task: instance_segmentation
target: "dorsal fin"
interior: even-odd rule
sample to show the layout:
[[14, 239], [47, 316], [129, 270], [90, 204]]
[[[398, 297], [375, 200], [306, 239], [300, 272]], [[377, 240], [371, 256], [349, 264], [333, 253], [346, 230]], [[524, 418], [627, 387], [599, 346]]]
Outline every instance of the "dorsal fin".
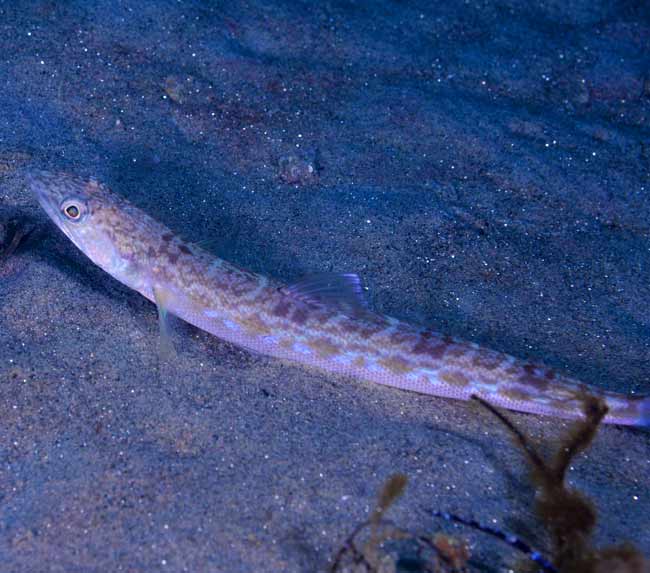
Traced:
[[358, 312], [367, 310], [367, 304], [364, 296], [363, 287], [359, 276], [353, 273], [321, 273], [310, 275], [291, 285], [281, 288], [282, 292], [308, 303], [315, 305], [324, 305], [332, 307], [337, 307], [342, 310]]
[[217, 252], [220, 244], [220, 240], [216, 238], [212, 238], [208, 239], [203, 239], [199, 241], [195, 241], [190, 243], [201, 249], [211, 252]]

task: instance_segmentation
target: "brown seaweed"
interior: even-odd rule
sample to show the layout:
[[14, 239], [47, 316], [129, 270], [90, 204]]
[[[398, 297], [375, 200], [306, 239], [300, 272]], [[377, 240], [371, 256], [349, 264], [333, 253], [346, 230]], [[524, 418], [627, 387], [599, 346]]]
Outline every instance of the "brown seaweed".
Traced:
[[[417, 564], [418, 570], [424, 573], [465, 573], [470, 554], [467, 542], [461, 539], [439, 533], [435, 534], [417, 534], [398, 527], [384, 517], [388, 510], [404, 492], [408, 480], [404, 474], [394, 474], [383, 484], [374, 510], [368, 520], [358, 525], [346, 539], [336, 554], [329, 569], [331, 573], [393, 573], [397, 566], [395, 558], [383, 549], [384, 542], [393, 541], [409, 541], [415, 545], [418, 560]], [[365, 542], [360, 541], [361, 535], [369, 530], [368, 536]]]
[[510, 432], [514, 440], [525, 454], [531, 473], [531, 479], [538, 491], [535, 502], [535, 511], [549, 535], [551, 542], [551, 561], [560, 573], [650, 573], [650, 563], [632, 544], [624, 543], [600, 549], [593, 546], [592, 533], [597, 522], [597, 512], [592, 502], [576, 489], [567, 486], [565, 479], [567, 470], [573, 458], [590, 446], [608, 409], [602, 398], [586, 394], [583, 397], [584, 418], [576, 422], [561, 441], [555, 453], [548, 461], [543, 458], [531, 441], [511, 420], [489, 403], [478, 397], [472, 397], [499, 419]]
[[[566, 473], [573, 459], [590, 446], [607, 411], [607, 406], [601, 398], [584, 394], [584, 418], [575, 423], [561, 440], [554, 454], [546, 459], [528, 437], [505, 415], [491, 404], [478, 397], [472, 397], [500, 420], [524, 453], [530, 469], [531, 480], [537, 490], [534, 508], [551, 541], [548, 559], [518, 537], [449, 513], [434, 511], [434, 515], [496, 537], [528, 556], [528, 561], [519, 564], [516, 570], [529, 571], [531, 565], [545, 571], [564, 573], [650, 573], [650, 562], [631, 544], [626, 542], [600, 549], [594, 546], [592, 536], [598, 516], [594, 505], [584, 494], [566, 484]], [[346, 539], [334, 557], [330, 569], [330, 573], [393, 573], [402, 562], [386, 550], [384, 544], [391, 541], [409, 542], [415, 546], [418, 560], [410, 569], [428, 573], [468, 573], [470, 554], [468, 541], [440, 533], [415, 533], [398, 527], [385, 518], [386, 513], [403, 493], [407, 484], [406, 476], [396, 473], [386, 481], [381, 490], [375, 508], [368, 520], [358, 525]]]
[[16, 220], [11, 220], [5, 223], [0, 220], [0, 262], [5, 259], [11, 256], [33, 231], [33, 227], [23, 224]]

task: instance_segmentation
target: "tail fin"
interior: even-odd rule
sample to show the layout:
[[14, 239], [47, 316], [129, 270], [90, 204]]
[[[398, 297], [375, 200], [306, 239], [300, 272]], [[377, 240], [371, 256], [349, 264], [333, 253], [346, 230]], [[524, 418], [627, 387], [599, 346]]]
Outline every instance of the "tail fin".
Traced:
[[611, 392], [606, 392], [600, 395], [604, 398], [609, 410], [603, 423], [616, 424], [637, 427], [643, 427], [650, 428], [650, 394], [634, 395], [627, 395]]
[[638, 396], [639, 410], [639, 417], [638, 422], [634, 425], [644, 427], [650, 427], [650, 393], [649, 395]]

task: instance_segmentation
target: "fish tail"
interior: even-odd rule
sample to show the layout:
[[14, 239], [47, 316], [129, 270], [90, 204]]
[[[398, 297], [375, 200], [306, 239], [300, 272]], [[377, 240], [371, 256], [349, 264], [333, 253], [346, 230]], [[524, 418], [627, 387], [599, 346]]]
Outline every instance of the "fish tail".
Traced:
[[634, 425], [645, 427], [650, 427], [650, 395], [643, 395], [638, 398], [639, 404], [639, 410], [640, 414], [638, 422]]
[[604, 398], [609, 408], [609, 412], [605, 418], [605, 423], [609, 423], [639, 427], [650, 427], [650, 394], [631, 396], [624, 396], [617, 394], [605, 394]]

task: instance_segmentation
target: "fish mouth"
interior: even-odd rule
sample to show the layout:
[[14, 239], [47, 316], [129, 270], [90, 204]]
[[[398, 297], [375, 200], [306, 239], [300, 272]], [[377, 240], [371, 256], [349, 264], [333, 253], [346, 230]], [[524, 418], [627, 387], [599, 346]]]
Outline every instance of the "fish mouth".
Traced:
[[59, 202], [57, 194], [53, 192], [52, 180], [55, 178], [54, 174], [43, 171], [32, 171], [27, 173], [25, 179], [29, 188], [38, 201], [40, 205], [50, 218], [56, 221], [58, 213]]

